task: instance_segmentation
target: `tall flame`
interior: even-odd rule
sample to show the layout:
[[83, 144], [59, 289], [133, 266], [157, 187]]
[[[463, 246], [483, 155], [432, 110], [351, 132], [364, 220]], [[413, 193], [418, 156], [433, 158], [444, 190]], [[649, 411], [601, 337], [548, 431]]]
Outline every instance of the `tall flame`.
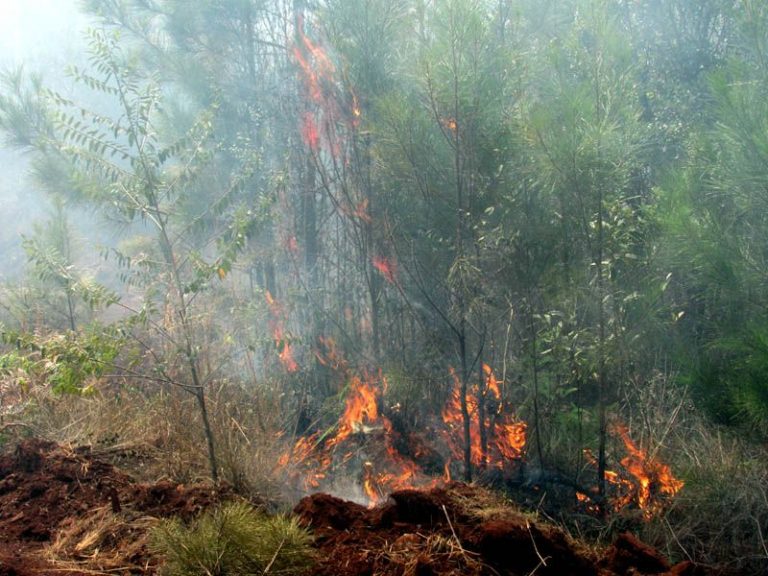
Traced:
[[346, 98], [338, 80], [336, 67], [328, 53], [319, 41], [312, 40], [306, 32], [304, 19], [300, 14], [296, 23], [296, 42], [292, 49], [292, 54], [300, 72], [300, 76], [303, 81], [306, 99], [312, 108], [303, 114], [301, 121], [301, 132], [304, 143], [315, 154], [325, 148], [333, 158], [339, 158], [345, 143], [338, 129], [338, 125], [353, 129], [358, 127], [362, 112], [356, 95], [350, 90], [350, 96]]
[[[484, 383], [483, 387], [475, 386], [468, 390], [466, 401], [470, 424], [470, 447], [471, 461], [474, 466], [485, 467], [492, 466], [502, 470], [507, 463], [520, 459], [523, 455], [526, 443], [527, 424], [505, 413], [498, 382], [490, 366], [483, 364]], [[453, 383], [452, 392], [441, 413], [446, 428], [444, 436], [454, 459], [462, 459], [464, 436], [464, 425], [461, 404], [461, 387], [460, 378], [452, 367], [450, 373]], [[486, 408], [482, 423], [480, 408], [481, 398]], [[481, 445], [483, 436], [488, 440], [486, 446]]]
[[319, 341], [324, 350], [315, 352], [319, 362], [339, 372], [348, 380], [344, 409], [333, 434], [321, 439], [317, 434], [306, 438], [299, 438], [289, 452], [281, 456], [277, 464], [290, 473], [305, 490], [316, 489], [323, 483], [333, 466], [348, 467], [356, 460], [357, 452], [375, 452], [376, 459], [366, 459], [362, 465], [361, 487], [371, 506], [376, 505], [393, 490], [419, 485], [426, 485], [432, 482], [412, 460], [401, 455], [394, 445], [397, 435], [390, 420], [381, 413], [379, 406], [382, 393], [387, 388], [387, 383], [381, 372], [354, 374], [338, 351], [335, 342], [329, 338], [320, 338]]

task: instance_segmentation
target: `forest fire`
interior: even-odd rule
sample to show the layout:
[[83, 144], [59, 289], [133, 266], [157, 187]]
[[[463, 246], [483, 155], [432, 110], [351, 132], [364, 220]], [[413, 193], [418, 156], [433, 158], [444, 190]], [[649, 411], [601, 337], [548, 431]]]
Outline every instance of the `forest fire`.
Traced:
[[[454, 386], [442, 410], [439, 435], [447, 449], [440, 476], [425, 473], [416, 460], [419, 448], [409, 456], [400, 451], [402, 436], [382, 412], [382, 396], [387, 390], [387, 381], [382, 372], [355, 374], [337, 349], [335, 340], [323, 338], [318, 341], [324, 350], [315, 352], [321, 364], [343, 375], [347, 382], [344, 409], [333, 432], [315, 433], [307, 437], [299, 437], [289, 451], [282, 455], [278, 463], [299, 488], [306, 492], [332, 488], [336, 479], [351, 478], [369, 507], [381, 503], [391, 491], [415, 487], [434, 487], [452, 480], [452, 463], [463, 462], [464, 420], [462, 415], [460, 378], [454, 369], [449, 370]], [[470, 455], [472, 465], [480, 470], [495, 469], [507, 475], [524, 460], [527, 440], [527, 423], [515, 418], [504, 403], [500, 384], [489, 364], [482, 365], [483, 380], [468, 387], [466, 403], [470, 424]], [[665, 500], [679, 492], [684, 483], [673, 476], [668, 466], [651, 457], [634, 443], [625, 426], [615, 425], [612, 431], [622, 439], [627, 456], [621, 459], [619, 470], [606, 470], [606, 479], [611, 493], [609, 500], [615, 512], [632, 505], [641, 510], [645, 519], [650, 519], [662, 510]], [[576, 498], [586, 510], [597, 513], [600, 509], [591, 493], [576, 492]], [[596, 467], [596, 460], [589, 450], [584, 450], [588, 460]]]
[[[612, 426], [612, 432], [620, 437], [628, 454], [620, 460], [621, 469], [617, 470], [606, 470], [605, 475], [606, 483], [612, 488], [609, 500], [614, 511], [619, 511], [633, 505], [642, 512], [643, 517], [647, 520], [657, 515], [662, 510], [665, 500], [677, 494], [684, 487], [684, 482], [674, 477], [669, 466], [650, 456], [630, 438], [628, 429], [625, 425], [617, 423]], [[589, 495], [577, 491], [576, 498], [592, 512], [597, 509]], [[584, 454], [590, 463], [597, 468], [597, 460], [589, 449], [585, 449]]]
[[[470, 418], [470, 445], [472, 465], [482, 468], [493, 466], [503, 471], [506, 464], [520, 459], [523, 455], [526, 443], [526, 422], [517, 421], [505, 413], [498, 382], [490, 366], [483, 364], [484, 387], [475, 386], [467, 395], [466, 401], [468, 414]], [[450, 449], [452, 458], [459, 461], [462, 457], [463, 421], [461, 401], [461, 383], [455, 369], [449, 370], [454, 383], [452, 392], [441, 413], [445, 427], [444, 437]]]
[[300, 437], [289, 452], [281, 456], [278, 463], [281, 468], [289, 470], [289, 474], [307, 491], [318, 488], [332, 471], [341, 475], [350, 473], [350, 463], [362, 461], [358, 473], [362, 474], [359, 483], [370, 506], [376, 505], [392, 491], [403, 488], [428, 485], [431, 481], [415, 462], [400, 455], [393, 445], [396, 436], [391, 421], [380, 413], [379, 406], [382, 390], [386, 388], [386, 381], [380, 373], [375, 375], [366, 374], [362, 377], [355, 375], [350, 377], [344, 411], [338, 422], [335, 433], [321, 437], [317, 434], [304, 438]]
[[[339, 356], [334, 340], [325, 338], [320, 342], [326, 350], [315, 352], [320, 363], [341, 372], [347, 380], [347, 391], [343, 413], [339, 419], [333, 434], [317, 434], [298, 438], [293, 447], [279, 459], [279, 465], [304, 491], [316, 490], [334, 475], [358, 475], [357, 481], [369, 505], [376, 505], [392, 491], [404, 488], [434, 486], [450, 479], [450, 462], [460, 458], [463, 436], [459, 393], [456, 388], [443, 411], [443, 437], [449, 448], [450, 455], [444, 463], [444, 478], [432, 477], [426, 474], [414, 459], [418, 449], [414, 450], [414, 457], [403, 454], [396, 447], [400, 438], [390, 419], [380, 412], [381, 395], [386, 391], [387, 382], [380, 371], [375, 374], [351, 374], [347, 363]], [[468, 400], [473, 423], [471, 429], [473, 465], [484, 468], [491, 466], [503, 471], [507, 464], [522, 459], [526, 439], [524, 422], [516, 421], [504, 413], [498, 382], [489, 366], [484, 366], [484, 389], [475, 391]], [[478, 420], [479, 394], [483, 394], [484, 405], [491, 408], [481, 436]]]

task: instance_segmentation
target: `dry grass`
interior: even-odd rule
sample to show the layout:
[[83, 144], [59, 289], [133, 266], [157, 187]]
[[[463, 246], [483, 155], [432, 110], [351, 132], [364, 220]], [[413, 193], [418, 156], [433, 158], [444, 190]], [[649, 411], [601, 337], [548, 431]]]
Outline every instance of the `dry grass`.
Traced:
[[478, 576], [486, 572], [487, 567], [480, 561], [479, 556], [466, 550], [456, 538], [433, 534], [408, 533], [401, 536], [392, 543], [378, 552], [376, 559], [376, 565], [383, 565], [396, 568], [387, 570], [387, 573], [396, 573], [405, 576], [416, 576], [423, 573], [431, 573], [429, 566], [439, 566], [439, 574], [451, 574], [473, 576]]
[[451, 491], [449, 495], [453, 509], [470, 518], [483, 522], [492, 520], [507, 519], [512, 515], [523, 522], [528, 521], [535, 522], [538, 518], [536, 514], [522, 511], [499, 492], [479, 487], [474, 487], [471, 497], [467, 496], [458, 491]]
[[[15, 419], [24, 424], [7, 431], [20, 436], [29, 434], [73, 446], [90, 445], [94, 454], [113, 463], [139, 480], [154, 481], [163, 478], [184, 484], [209, 479], [208, 459], [198, 407], [191, 396], [177, 389], [147, 393], [139, 391], [104, 392], [88, 397], [53, 395], [47, 388], [37, 388], [29, 393], [26, 411]], [[208, 397], [209, 416], [214, 430], [221, 477], [243, 495], [278, 499], [279, 485], [273, 474], [280, 447], [277, 433], [281, 410], [275, 396], [265, 391], [250, 393], [228, 383], [211, 390]]]
[[642, 537], [676, 560], [691, 560], [707, 565], [722, 565], [746, 575], [768, 574], [768, 548], [765, 541], [768, 524], [768, 450], [720, 428], [705, 420], [694, 407], [684, 390], [671, 384], [667, 378], [660, 376], [647, 387], [636, 387], [635, 395], [628, 399], [627, 405], [636, 407], [629, 423], [642, 445], [650, 447], [650, 454], [669, 464], [674, 474], [685, 481], [685, 486], [662, 516], [642, 525]]
[[133, 573], [145, 573], [149, 570], [145, 558], [151, 530], [160, 521], [155, 518], [143, 516], [131, 511], [113, 513], [109, 506], [95, 508], [85, 517], [72, 518], [57, 530], [55, 540], [43, 552], [45, 559], [58, 568], [65, 570], [82, 571], [97, 574]]

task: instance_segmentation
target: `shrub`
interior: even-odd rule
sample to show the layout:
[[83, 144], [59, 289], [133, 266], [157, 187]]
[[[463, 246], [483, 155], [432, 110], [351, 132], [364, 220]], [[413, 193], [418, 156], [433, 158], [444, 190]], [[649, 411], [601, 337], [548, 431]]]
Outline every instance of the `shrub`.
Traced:
[[226, 574], [251, 575], [273, 574], [290, 575], [303, 573], [312, 563], [312, 551], [310, 547], [310, 535], [293, 519], [282, 516], [270, 516], [253, 509], [249, 504], [239, 502], [225, 504], [213, 511], [205, 513], [190, 525], [186, 525], [177, 519], [166, 520], [157, 526], [152, 533], [152, 548], [166, 560], [162, 573], [168, 576], [222, 576]]

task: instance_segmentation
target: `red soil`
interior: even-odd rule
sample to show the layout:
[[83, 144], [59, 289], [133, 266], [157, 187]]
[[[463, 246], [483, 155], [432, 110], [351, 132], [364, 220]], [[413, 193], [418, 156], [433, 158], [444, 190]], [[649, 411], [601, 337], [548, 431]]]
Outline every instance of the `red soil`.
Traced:
[[[503, 504], [487, 490], [456, 483], [426, 491], [404, 490], [393, 493], [385, 505], [372, 510], [322, 493], [302, 499], [294, 511], [314, 535], [319, 558], [311, 576], [527, 576], [606, 576], [633, 575], [698, 576], [704, 573], [687, 562], [672, 567], [664, 557], [629, 534], [622, 535], [610, 549], [598, 553], [570, 540], [563, 532]], [[230, 490], [203, 485], [183, 486], [164, 481], [150, 484], [135, 482], [131, 477], [93, 455], [87, 447], [73, 450], [41, 440], [25, 440], [12, 452], [0, 456], [0, 576], [115, 574], [156, 574], [157, 562], [146, 548], [147, 528], [155, 518], [177, 516], [188, 520], [206, 508], [234, 496]], [[92, 535], [100, 529], [99, 542], [94, 545]]]
[[629, 534], [623, 534], [611, 548], [598, 554], [571, 540], [559, 529], [537, 521], [509, 506], [494, 505], [492, 496], [482, 489], [456, 483], [428, 491], [406, 490], [393, 493], [385, 505], [374, 510], [324, 494], [318, 494], [302, 499], [293, 511], [315, 532], [320, 561], [313, 576], [457, 576], [461, 575], [494, 576], [603, 576], [636, 575], [694, 576], [701, 573], [688, 563], [671, 566], [664, 557]]
[[[167, 482], [148, 484], [134, 482], [131, 477], [109, 464], [91, 456], [88, 448], [68, 450], [53, 443], [37, 440], [26, 440], [11, 453], [0, 456], [0, 576], [19, 576], [46, 574], [76, 576], [87, 573], [51, 564], [50, 555], [45, 553], [61, 530], [70, 529], [101, 511], [108, 509], [127, 522], [130, 518], [179, 516], [190, 518], [227, 495], [227, 491], [216, 491], [204, 485], [186, 487]], [[154, 573], [155, 563], [144, 546], [134, 546], [139, 536], [128, 529], [116, 534], [111, 546], [116, 557], [125, 549], [124, 565], [143, 568], [132, 573]]]

